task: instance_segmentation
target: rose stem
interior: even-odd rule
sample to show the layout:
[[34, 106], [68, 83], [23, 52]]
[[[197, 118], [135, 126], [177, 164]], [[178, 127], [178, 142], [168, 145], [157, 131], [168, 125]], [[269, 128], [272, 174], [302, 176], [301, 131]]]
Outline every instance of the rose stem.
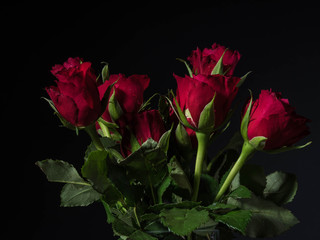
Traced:
[[85, 128], [85, 130], [91, 138], [93, 143], [97, 149], [97, 150], [101, 150], [100, 151], [104, 150], [104, 148], [101, 142], [97, 132], [96, 131], [95, 124], [92, 124], [90, 125]]
[[252, 155], [255, 151], [254, 147], [247, 141], [245, 141], [243, 145], [241, 153], [239, 157], [229, 173], [221, 188], [216, 196], [215, 201], [219, 201], [222, 196], [226, 191], [232, 182], [237, 173], [238, 173], [248, 158], [248, 157]]
[[198, 141], [198, 146], [196, 160], [194, 174], [194, 180], [192, 197], [192, 201], [197, 201], [200, 183], [202, 169], [203, 167], [203, 163], [206, 156], [207, 148], [209, 140], [209, 134], [200, 132], [196, 132], [196, 136]]

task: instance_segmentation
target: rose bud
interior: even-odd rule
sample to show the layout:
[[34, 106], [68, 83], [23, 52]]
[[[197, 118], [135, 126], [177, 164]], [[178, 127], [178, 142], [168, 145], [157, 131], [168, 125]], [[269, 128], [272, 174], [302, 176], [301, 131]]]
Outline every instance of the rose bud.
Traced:
[[98, 119], [102, 112], [102, 107], [96, 82], [96, 77], [91, 66], [91, 62], [83, 62], [78, 58], [70, 58], [62, 65], [57, 64], [52, 68], [51, 73], [57, 78], [56, 82], [57, 86], [52, 86], [45, 88], [52, 101], [56, 110], [62, 118], [74, 126], [79, 127], [84, 127], [90, 125]]
[[119, 120], [120, 130], [122, 132], [122, 136], [121, 149], [122, 153], [125, 157], [129, 155], [140, 147], [144, 142], [150, 138], [157, 142], [159, 141], [162, 135], [166, 132], [165, 128], [164, 123], [158, 110], [150, 110], [148, 111], [138, 112], [130, 114], [126, 114], [122, 116]]
[[102, 99], [107, 89], [110, 85], [114, 84], [113, 90], [110, 95], [109, 103], [105, 112], [103, 113], [102, 118], [107, 121], [110, 122], [118, 120], [122, 114], [138, 112], [143, 103], [143, 94], [145, 90], [148, 86], [150, 81], [149, 77], [146, 75], [134, 75], [127, 77], [123, 74], [114, 74], [109, 76], [109, 80], [105, 81], [103, 84], [98, 87], [101, 99]]
[[241, 56], [239, 52], [235, 50], [226, 49], [225, 47], [218, 44], [214, 42], [211, 49], [204, 48], [202, 51], [198, 48], [193, 50], [191, 55], [186, 59], [190, 62], [192, 66], [192, 70], [195, 75], [202, 74], [207, 75], [211, 75], [214, 68], [223, 54], [224, 54], [222, 61], [223, 69], [223, 75], [232, 75], [237, 64]]
[[[262, 90], [258, 99], [246, 105], [244, 118], [248, 117], [247, 121], [247, 129], [242, 131], [242, 135], [250, 141], [254, 146], [254, 142], [260, 142], [259, 150], [274, 150], [291, 146], [309, 134], [309, 130], [306, 123], [311, 121], [306, 118], [295, 113], [295, 110], [289, 103], [288, 99], [282, 98], [281, 93], [277, 93], [267, 90]], [[297, 149], [304, 146], [296, 147]], [[249, 108], [249, 115], [247, 112]], [[262, 138], [262, 141], [258, 140]]]
[[[192, 79], [190, 76], [181, 77], [174, 75], [177, 82], [176, 102], [178, 109], [179, 116], [183, 124], [190, 128], [197, 131], [211, 133], [225, 122], [225, 120], [230, 110], [233, 101], [238, 91], [237, 83], [241, 80], [237, 77], [217, 75], [204, 75], [200, 74], [198, 75], [194, 75]], [[184, 118], [188, 121], [183, 121]]]

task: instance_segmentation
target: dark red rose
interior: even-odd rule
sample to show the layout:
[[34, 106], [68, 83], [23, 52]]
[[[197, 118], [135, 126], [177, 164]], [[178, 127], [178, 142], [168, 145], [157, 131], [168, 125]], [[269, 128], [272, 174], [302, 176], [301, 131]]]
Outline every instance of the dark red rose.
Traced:
[[[210, 75], [213, 69], [221, 57], [223, 53], [226, 49], [225, 47], [218, 44], [214, 43], [211, 49], [204, 48], [202, 51], [198, 48], [193, 50], [191, 56], [188, 57], [188, 59], [191, 64], [193, 68], [193, 73], [198, 74]], [[225, 53], [222, 61], [223, 67], [223, 72], [228, 75], [232, 75], [234, 71], [236, 65], [241, 57], [239, 52], [235, 50], [228, 49]]]
[[131, 154], [132, 150], [132, 137], [136, 137], [135, 138], [140, 146], [141, 145], [150, 138], [157, 142], [159, 141], [161, 137], [165, 132], [165, 128], [164, 123], [158, 110], [151, 110], [147, 111], [124, 114], [119, 120], [120, 130], [122, 134], [122, 138], [121, 147], [122, 153], [125, 157]]
[[[118, 102], [121, 108], [123, 114], [137, 112], [143, 103], [143, 94], [145, 90], [148, 86], [150, 81], [149, 77], [146, 75], [132, 75], [127, 77], [123, 74], [115, 74], [110, 76], [108, 80], [98, 87], [101, 100], [107, 88], [116, 81], [117, 81], [114, 86], [115, 98]], [[111, 122], [111, 118], [109, 112], [108, 106], [106, 110], [101, 117], [107, 121]], [[109, 95], [111, 96], [113, 92]]]
[[250, 114], [250, 120], [248, 126], [248, 136], [249, 140], [257, 136], [262, 136], [267, 138], [267, 140], [264, 149], [269, 150], [278, 149], [285, 146], [290, 146], [309, 134], [308, 126], [305, 124], [310, 121], [306, 118], [296, 114], [295, 110], [289, 103], [288, 99], [282, 98], [281, 93], [277, 93], [267, 90], [262, 90], [259, 96], [259, 98], [252, 103], [252, 108]]
[[50, 72], [58, 79], [56, 82], [57, 86], [46, 87], [46, 90], [53, 102], [57, 110], [62, 117], [74, 126], [81, 127], [87, 126], [97, 120], [101, 114], [102, 110], [101, 102], [99, 96], [98, 88], [96, 82], [96, 77], [91, 67], [91, 62], [83, 62], [78, 58], [70, 58], [62, 65], [55, 65]]
[[230, 109], [232, 102], [236, 95], [238, 91], [237, 84], [240, 80], [240, 78], [236, 77], [217, 75], [205, 75], [199, 74], [193, 76], [193, 78], [186, 75], [185, 77], [181, 77], [174, 75], [176, 79], [177, 83], [177, 88], [176, 97], [181, 109], [184, 113], [188, 120], [190, 124], [196, 128], [198, 127], [199, 119], [200, 115], [204, 108], [213, 98], [216, 93], [216, 96], [214, 101], [215, 121], [215, 128], [219, 127], [224, 121]]

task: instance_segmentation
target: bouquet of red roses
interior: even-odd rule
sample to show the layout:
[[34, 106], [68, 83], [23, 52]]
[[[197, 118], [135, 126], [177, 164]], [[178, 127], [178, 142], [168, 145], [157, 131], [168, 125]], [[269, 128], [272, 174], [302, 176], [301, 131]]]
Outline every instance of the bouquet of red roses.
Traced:
[[[297, 218], [283, 206], [294, 199], [297, 189], [297, 181], [294, 174], [277, 171], [265, 176], [262, 166], [246, 164], [257, 150], [273, 154], [303, 148], [312, 142], [299, 146], [293, 145], [309, 133], [307, 125], [308, 119], [297, 114], [294, 109], [280, 93], [269, 90], [262, 90], [257, 100], [251, 96], [243, 108], [239, 129], [230, 140], [228, 144], [213, 157], [208, 156], [207, 151], [228, 127], [233, 112], [231, 108], [240, 87], [249, 73], [241, 77], [232, 76], [240, 57], [239, 52], [213, 43], [211, 49], [195, 49], [186, 60], [177, 59], [186, 65], [188, 75], [182, 76], [173, 75], [177, 83], [176, 93], [170, 90], [167, 95], [155, 94], [147, 101], [142, 98], [150, 80], [147, 75], [139, 75], [109, 74], [109, 65], [105, 63], [100, 75], [96, 76], [90, 62], [85, 62], [79, 58], [70, 58], [62, 65], [55, 65], [50, 72], [57, 78], [56, 86], [45, 88], [51, 99], [46, 99], [64, 126], [75, 131], [85, 130], [92, 140], [85, 153], [82, 168], [78, 171], [66, 161], [47, 159], [36, 163], [46, 175], [49, 181], [64, 183], [61, 193], [61, 206], [67, 207], [86, 206], [99, 200], [105, 208], [108, 223], [112, 225], [114, 234], [122, 239], [138, 240], [219, 239], [231, 239], [238, 234], [250, 237], [270, 237], [283, 233], [298, 222]], [[152, 109], [151, 103], [158, 99], [158, 109]]]

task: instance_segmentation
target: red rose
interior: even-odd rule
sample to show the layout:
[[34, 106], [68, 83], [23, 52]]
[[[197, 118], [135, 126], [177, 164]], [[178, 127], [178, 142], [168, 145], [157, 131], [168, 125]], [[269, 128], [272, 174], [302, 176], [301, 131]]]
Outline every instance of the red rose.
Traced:
[[151, 138], [155, 141], [158, 142], [163, 134], [166, 132], [165, 128], [164, 123], [158, 110], [148, 110], [150, 111], [145, 111], [138, 113], [138, 112], [124, 115], [119, 119], [120, 131], [122, 132], [122, 136], [121, 149], [124, 156], [130, 155], [132, 151], [132, 143], [134, 142], [131, 137], [134, 137], [140, 146], [148, 139]]
[[[115, 75], [110, 75], [109, 80], [105, 81], [103, 84], [98, 87], [101, 100], [107, 88], [116, 81], [117, 81], [114, 86], [115, 98], [119, 104], [123, 113], [130, 113], [137, 112], [143, 103], [143, 94], [145, 90], [148, 86], [150, 81], [149, 77], [146, 75], [134, 75], [127, 77], [123, 74], [113, 74]], [[101, 117], [107, 121], [111, 122], [111, 119], [109, 111], [109, 106], [106, 110]], [[111, 96], [113, 92], [109, 95]]]
[[70, 58], [62, 65], [55, 65], [50, 72], [59, 80], [56, 81], [57, 87], [53, 86], [45, 88], [53, 102], [57, 110], [62, 117], [73, 125], [79, 127], [87, 126], [97, 120], [101, 114], [102, 110], [99, 94], [96, 82], [96, 77], [92, 70], [90, 62], [83, 62], [78, 58]]
[[267, 90], [262, 90], [258, 99], [253, 102], [250, 114], [250, 119], [247, 132], [249, 140], [258, 136], [262, 136], [267, 138], [264, 149], [269, 150], [278, 149], [287, 146], [291, 146], [310, 133], [306, 124], [310, 120], [295, 113], [295, 109], [290, 105], [288, 100], [281, 97], [281, 93], [277, 93]]
[[232, 102], [236, 95], [238, 91], [237, 84], [240, 80], [240, 78], [236, 77], [217, 75], [205, 75], [199, 74], [193, 76], [193, 78], [186, 75], [185, 77], [181, 77], [174, 75], [176, 79], [177, 83], [177, 90], [176, 94], [177, 100], [181, 109], [187, 118], [189, 122], [193, 127], [198, 128], [199, 119], [200, 115], [204, 108], [213, 98], [215, 94], [214, 106], [215, 122], [213, 123], [215, 128], [219, 127], [224, 121], [230, 109]]
[[[225, 47], [218, 44], [214, 43], [211, 49], [204, 48], [202, 52], [198, 47], [196, 50], [193, 50], [191, 56], [188, 57], [189, 62], [190, 62], [193, 68], [193, 73], [198, 74], [210, 75], [213, 69], [219, 60], [226, 49]], [[240, 58], [240, 54], [237, 50], [233, 51], [228, 49], [225, 53], [222, 61], [223, 67], [223, 71], [225, 74], [232, 75], [234, 71], [235, 67], [238, 62]]]

